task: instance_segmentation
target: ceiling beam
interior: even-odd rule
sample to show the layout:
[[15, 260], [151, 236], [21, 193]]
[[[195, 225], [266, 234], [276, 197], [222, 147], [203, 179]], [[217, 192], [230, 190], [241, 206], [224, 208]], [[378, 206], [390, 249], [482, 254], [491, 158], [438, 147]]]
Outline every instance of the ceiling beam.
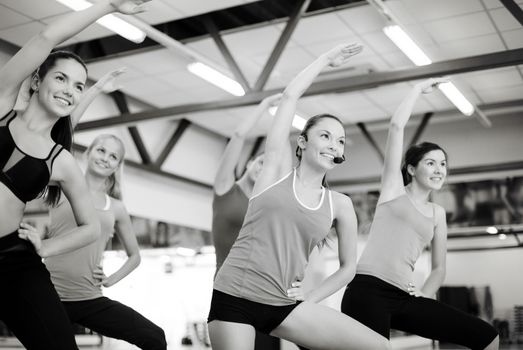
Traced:
[[204, 18], [204, 24], [225, 60], [231, 71], [237, 80], [242, 86], [245, 91], [250, 91], [251, 89], [248, 82], [236, 61], [232, 55], [230, 51], [219, 32], [219, 30], [213, 20], [209, 15]]
[[310, 0], [299, 0], [290, 16], [286, 26], [280, 36], [254, 86], [253, 91], [262, 91], [268, 80], [293, 33], [298, 23], [302, 16], [306, 11], [310, 3]]
[[371, 145], [377, 154], [380, 159], [382, 164], [384, 161], [384, 155], [379, 146], [375, 140], [367, 129], [364, 123], [358, 122], [356, 124], [364, 136]]
[[162, 168], [161, 167], [175, 146], [178, 142], [185, 131], [192, 123], [186, 119], [181, 119], [176, 129], [171, 137], [156, 160], [154, 165], [158, 168]]
[[[372, 73], [356, 76], [331, 79], [313, 83], [303, 95], [306, 96], [342, 92], [358, 91], [384, 85], [438, 76], [442, 76], [477, 71], [523, 64], [523, 48], [438, 62], [425, 66], [406, 69]], [[77, 128], [78, 131], [90, 130], [121, 125], [133, 125], [140, 122], [156, 119], [182, 119], [186, 114], [203, 111], [225, 109], [257, 104], [264, 98], [279, 92], [284, 88], [249, 93], [244, 96], [225, 100], [188, 104], [117, 116], [80, 123]]]
[[523, 24], [523, 11], [519, 5], [513, 0], [500, 0], [501, 2], [505, 7], [522, 26]]
[[[129, 126], [128, 129], [131, 137], [144, 164], [151, 164], [151, 158], [140, 135], [139, 131], [136, 126]], [[128, 114], [129, 110], [127, 102], [124, 94], [120, 91], [117, 90], [110, 93], [111, 98], [112, 98], [121, 114]]]

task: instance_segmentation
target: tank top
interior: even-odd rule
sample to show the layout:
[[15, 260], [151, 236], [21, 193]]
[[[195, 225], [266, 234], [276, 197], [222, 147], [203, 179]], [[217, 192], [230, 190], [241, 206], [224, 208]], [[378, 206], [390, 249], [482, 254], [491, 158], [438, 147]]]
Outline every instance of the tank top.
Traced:
[[52, 166], [54, 161], [63, 148], [60, 144], [55, 143], [51, 150], [46, 158], [40, 158], [34, 157], [25, 153], [16, 145], [9, 128], [10, 123], [16, 118], [16, 112], [11, 110], [8, 114], [0, 119], [0, 182], [4, 184], [19, 200], [25, 203], [34, 199], [45, 189], [49, 182], [52, 171]]
[[316, 207], [312, 208], [302, 204], [296, 195], [295, 189], [296, 169], [251, 199], [250, 199], [244, 222], [238, 237], [224, 263], [215, 278], [214, 288], [222, 292], [259, 303], [277, 306], [295, 304], [295, 300], [288, 297], [286, 292], [294, 281], [303, 280], [309, 256], [315, 246], [328, 234], [333, 222], [332, 197], [330, 191], [323, 188], [320, 202]]
[[[70, 252], [46, 258], [44, 262], [51, 275], [51, 279], [59, 296], [62, 301], [77, 301], [94, 299], [102, 296], [102, 292], [100, 287], [95, 285], [95, 281], [93, 277], [93, 272], [96, 266], [100, 264], [108, 241], [112, 237], [114, 232], [115, 218], [113, 213], [110, 209], [111, 203], [110, 197], [107, 194], [104, 208], [97, 210], [98, 218], [100, 222], [102, 236], [96, 241], [86, 246]], [[77, 226], [72, 209], [68, 201], [64, 200], [61, 204], [50, 210], [50, 215], [51, 223], [49, 229], [49, 238], [57, 237], [68, 233]]]
[[414, 205], [408, 195], [404, 194], [392, 200], [382, 203], [377, 206], [374, 218], [371, 227], [367, 243], [357, 264], [357, 273], [375, 276], [403, 290], [407, 290], [408, 284], [412, 279], [415, 264], [422, 252], [424, 247], [430, 243], [434, 235], [435, 217], [428, 217], [422, 214]]
[[212, 206], [213, 210], [212, 231], [213, 242], [215, 247], [216, 261], [216, 271], [219, 270], [238, 236], [244, 220], [248, 205], [248, 199], [244, 192], [238, 184], [235, 182], [231, 189], [222, 195], [218, 195], [214, 193]]

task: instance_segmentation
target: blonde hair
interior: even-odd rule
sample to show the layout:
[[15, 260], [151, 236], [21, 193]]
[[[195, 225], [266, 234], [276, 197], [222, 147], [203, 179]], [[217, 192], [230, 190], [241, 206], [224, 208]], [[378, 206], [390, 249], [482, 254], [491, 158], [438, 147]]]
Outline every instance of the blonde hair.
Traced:
[[119, 161], [118, 167], [113, 174], [110, 175], [106, 180], [106, 185], [105, 192], [110, 196], [117, 199], [122, 199], [121, 182], [121, 178], [123, 171], [123, 164], [125, 153], [125, 147], [121, 139], [116, 136], [112, 134], [103, 134], [96, 137], [89, 146], [85, 152], [86, 158], [95, 146], [107, 139], [112, 139], [120, 145], [121, 151], [121, 157]]

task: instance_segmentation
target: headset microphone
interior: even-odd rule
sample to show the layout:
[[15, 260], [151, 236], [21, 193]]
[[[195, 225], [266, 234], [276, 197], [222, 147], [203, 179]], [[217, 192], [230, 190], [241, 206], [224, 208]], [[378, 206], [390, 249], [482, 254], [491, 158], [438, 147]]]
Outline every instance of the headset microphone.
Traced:
[[334, 157], [333, 162], [336, 164], [340, 164], [345, 161], [345, 156], [343, 155], [340, 157]]

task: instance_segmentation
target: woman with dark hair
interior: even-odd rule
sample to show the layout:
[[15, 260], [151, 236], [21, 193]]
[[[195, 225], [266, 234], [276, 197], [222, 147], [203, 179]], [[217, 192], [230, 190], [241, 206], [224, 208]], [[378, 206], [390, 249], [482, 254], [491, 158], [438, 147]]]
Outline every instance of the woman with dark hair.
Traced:
[[[3, 283], [0, 293], [0, 318], [27, 349], [77, 349], [72, 329], [41, 258], [68, 252], [86, 245], [97, 239], [99, 235], [99, 224], [82, 175], [70, 152], [72, 133], [69, 115], [78, 103], [83, 91], [87, 76], [85, 66], [76, 55], [64, 52], [49, 54], [55, 46], [73, 36], [101, 17], [111, 12], [135, 13], [141, 9], [136, 5], [145, 1], [104, 0], [82, 11], [71, 13], [50, 24], [23, 46], [0, 70], [0, 205], [0, 273]], [[72, 204], [77, 225], [68, 235], [44, 240], [21, 222], [26, 202], [44, 194], [48, 204], [57, 204], [61, 189]], [[32, 94], [25, 110], [20, 113], [13, 111], [21, 84], [35, 71], [31, 83]]]
[[[385, 339], [346, 315], [316, 303], [338, 290], [354, 276], [355, 271], [357, 222], [351, 201], [348, 197], [325, 188], [322, 184], [326, 172], [336, 165], [335, 160], [344, 154], [345, 131], [343, 125], [335, 116], [323, 115], [309, 119], [304, 132], [298, 138], [300, 163], [297, 168], [291, 170], [291, 165], [282, 162], [288, 145], [288, 138], [298, 99], [324, 67], [340, 65], [361, 51], [361, 45], [341, 45], [322, 55], [294, 78], [284, 91], [278, 110], [267, 136], [263, 168], [255, 183], [243, 224], [237, 239], [216, 276], [208, 321], [212, 347], [216, 350], [253, 350], [256, 330], [314, 349], [386, 349], [390, 345]], [[309, 255], [316, 245], [324, 239], [333, 225], [338, 233], [340, 268], [307, 296], [297, 283], [302, 280]]]
[[[403, 167], [401, 163], [404, 129], [419, 95], [430, 91], [446, 79], [430, 79], [415, 85], [413, 90], [404, 100], [391, 118], [381, 183], [381, 192], [366, 246], [358, 263], [356, 276], [346, 289], [342, 302], [342, 311], [385, 337], [389, 338], [391, 328], [428, 338], [466, 346], [472, 349], [498, 349], [497, 332], [486, 322], [435, 300], [431, 299], [444, 281], [445, 273], [447, 229], [445, 211], [442, 207], [429, 201], [430, 192], [441, 189], [447, 174], [447, 154], [439, 145], [427, 142], [412, 146], [407, 150]], [[415, 264], [423, 249], [430, 243], [432, 263], [431, 272], [421, 288], [414, 285], [412, 279]]]

